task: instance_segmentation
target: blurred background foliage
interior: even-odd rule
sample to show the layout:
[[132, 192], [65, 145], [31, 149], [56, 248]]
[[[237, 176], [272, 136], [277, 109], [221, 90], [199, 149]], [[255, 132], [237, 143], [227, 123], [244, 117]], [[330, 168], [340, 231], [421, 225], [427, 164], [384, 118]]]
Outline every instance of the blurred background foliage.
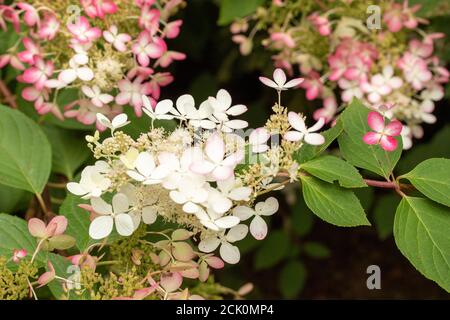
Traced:
[[[391, 234], [395, 208], [400, 200], [398, 196], [378, 190], [374, 193], [372, 189], [355, 190], [368, 214], [374, 227], [338, 228], [316, 219], [305, 204], [297, 187], [293, 186], [279, 193], [281, 210], [271, 218], [269, 236], [263, 241], [256, 241], [250, 236], [239, 244], [243, 257], [240, 263], [217, 272], [216, 279], [226, 286], [237, 288], [249, 280], [256, 286], [248, 298], [374, 298], [448, 298], [447, 294], [434, 283], [426, 279], [415, 270], [396, 248]], [[221, 88], [228, 89], [236, 103], [244, 103], [249, 109], [244, 118], [253, 128], [263, 125], [269, 114], [276, 98], [275, 92], [264, 87], [258, 80], [258, 75], [272, 75], [273, 68], [270, 53], [260, 49], [254, 50], [250, 56], [242, 57], [232, 39], [227, 25], [235, 19], [250, 13], [265, 0], [188, 0], [188, 6], [178, 14], [183, 24], [181, 36], [170, 44], [173, 50], [186, 52], [188, 59], [170, 66], [176, 81], [162, 91], [162, 98], [176, 99], [179, 95], [190, 92], [198, 102], [214, 94]], [[19, 97], [23, 87], [15, 81], [16, 72], [11, 67], [0, 70], [1, 79], [15, 92], [20, 110], [41, 124], [53, 148], [53, 169], [51, 181], [61, 181], [61, 174], [71, 181], [82, 165], [92, 160], [82, 137], [92, 129], [70, 120], [61, 123], [50, 115], [39, 119], [32, 105]], [[406, 172], [425, 159], [433, 157], [450, 157], [450, 89], [447, 85], [446, 98], [439, 102], [435, 113], [438, 119], [436, 124], [425, 126], [425, 138], [417, 143], [412, 150], [405, 152], [397, 168], [400, 173]], [[442, 1], [413, 0], [409, 2], [424, 4], [421, 14], [431, 20], [427, 30], [447, 33], [445, 44], [440, 50], [441, 57], [448, 63], [450, 59], [450, 47], [448, 43], [450, 14], [438, 8]], [[0, 212], [22, 212], [32, 200], [31, 193], [0, 185]], [[303, 90], [293, 90], [283, 95], [283, 103], [291, 110], [302, 112], [310, 118], [315, 109], [313, 101], [306, 101]], [[382, 290], [368, 290], [366, 286], [366, 268], [371, 264], [379, 265], [382, 273]], [[138, 119], [129, 112], [133, 122], [127, 129], [129, 134], [135, 136], [147, 129], [149, 122], [144, 118]], [[0, 33], [0, 55], [15, 39], [15, 33]], [[75, 92], [65, 91], [59, 98], [59, 105], [63, 106], [77, 97]], [[53, 190], [45, 196], [54, 198], [56, 203], [64, 198], [62, 190]]]

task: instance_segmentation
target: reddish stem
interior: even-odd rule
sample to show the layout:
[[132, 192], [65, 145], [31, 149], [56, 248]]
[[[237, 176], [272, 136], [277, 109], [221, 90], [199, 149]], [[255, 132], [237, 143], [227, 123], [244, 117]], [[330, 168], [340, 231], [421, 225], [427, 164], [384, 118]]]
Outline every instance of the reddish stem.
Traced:
[[381, 181], [368, 179], [364, 179], [367, 185], [376, 187], [383, 188], [396, 189], [397, 187], [397, 185], [393, 182], [385, 181]]
[[17, 109], [17, 105], [14, 97], [9, 90], [5, 84], [1, 79], [0, 82], [0, 93], [5, 97], [5, 101], [14, 109]]

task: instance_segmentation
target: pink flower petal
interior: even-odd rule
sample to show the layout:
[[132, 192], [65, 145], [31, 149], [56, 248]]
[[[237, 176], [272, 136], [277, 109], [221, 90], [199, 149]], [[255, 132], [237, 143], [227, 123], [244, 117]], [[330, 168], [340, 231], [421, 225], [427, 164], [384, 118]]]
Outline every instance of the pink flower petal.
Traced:
[[381, 134], [373, 132], [369, 132], [364, 135], [363, 140], [365, 143], [369, 145], [378, 144], [380, 140], [381, 136]]
[[394, 151], [397, 147], [398, 144], [396, 139], [394, 137], [388, 136], [382, 136], [381, 141], [380, 139], [380, 144], [383, 149], [389, 152]]
[[389, 136], [397, 136], [401, 133], [403, 126], [401, 122], [397, 120], [392, 120], [385, 128], [384, 133]]
[[377, 132], [383, 132], [383, 131], [385, 127], [385, 122], [383, 116], [381, 115], [377, 112], [371, 111], [368, 115], [368, 124], [371, 129]]
[[45, 224], [42, 220], [35, 218], [31, 218], [28, 222], [28, 229], [31, 235], [38, 238], [44, 238], [46, 235], [46, 228]]

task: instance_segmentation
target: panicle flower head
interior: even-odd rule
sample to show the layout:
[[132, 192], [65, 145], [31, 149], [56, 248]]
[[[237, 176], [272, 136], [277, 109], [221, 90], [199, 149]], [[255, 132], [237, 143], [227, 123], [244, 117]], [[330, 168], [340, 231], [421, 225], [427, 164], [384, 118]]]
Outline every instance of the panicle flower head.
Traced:
[[[321, 107], [314, 112], [314, 119], [324, 118], [327, 124], [337, 118], [340, 103], [347, 104], [355, 97], [373, 109], [382, 104], [393, 103], [394, 107], [384, 114], [388, 117], [397, 119], [404, 124], [404, 132], [409, 132], [410, 136], [402, 135], [404, 139], [403, 148], [409, 148], [412, 144], [411, 137], [420, 138], [421, 123], [432, 123], [437, 120], [432, 114], [436, 101], [442, 100], [443, 85], [449, 81], [449, 72], [434, 53], [436, 41], [444, 37], [441, 33], [425, 33], [420, 26], [428, 22], [417, 16], [420, 5], [409, 5], [407, 0], [400, 3], [395, 1], [385, 1], [380, 3], [382, 15], [380, 28], [367, 31], [365, 6], [359, 1], [336, 1], [327, 5], [316, 3], [300, 8], [295, 1], [273, 1], [271, 5], [260, 8], [254, 14], [236, 20], [231, 27], [233, 41], [239, 44], [241, 53], [245, 55], [256, 49], [253, 40], [257, 31], [266, 32], [262, 44], [265, 49], [273, 52], [274, 66], [281, 68], [293, 76], [297, 67], [304, 80], [299, 84], [306, 92], [306, 100], [322, 100]], [[289, 83], [281, 72], [277, 70], [273, 80], [261, 78], [262, 83], [282, 91]]]
[[[92, 239], [102, 241], [116, 233], [131, 242], [146, 230], [145, 225], [154, 225], [157, 220], [176, 223], [183, 229], [154, 231], [164, 239], [152, 243], [150, 257], [153, 264], [162, 268], [157, 279], [149, 278], [149, 285], [121, 299], [142, 299], [151, 294], [160, 294], [169, 299], [188, 298], [189, 294], [182, 289], [184, 278], [197, 279], [202, 282], [208, 279], [211, 269], [224, 268], [224, 263], [235, 264], [240, 261], [240, 252], [236, 244], [250, 233], [257, 240], [265, 239], [269, 228], [264, 218], [274, 214], [279, 208], [277, 198], [271, 197], [257, 202], [259, 195], [283, 187], [287, 182], [297, 180], [298, 168], [292, 159], [292, 154], [305, 143], [316, 145], [324, 143], [324, 137], [317, 132], [326, 121], [322, 118], [310, 128], [305, 127], [306, 118], [279, 105], [274, 108], [275, 113], [264, 127], [244, 132], [248, 122], [234, 118], [248, 111], [244, 104], [234, 104], [231, 95], [224, 89], [220, 89], [214, 96], [210, 96], [197, 107], [194, 98], [188, 94], [181, 95], [175, 102], [167, 99], [155, 103], [137, 90], [125, 97], [142, 103], [144, 112], [150, 121], [151, 128], [135, 140], [118, 130], [129, 123], [126, 114], [119, 114], [112, 121], [99, 112], [96, 119], [103, 127], [111, 129], [111, 136], [100, 142], [98, 131], [94, 136], [88, 136], [87, 140], [98, 161], [93, 165], [83, 168], [79, 182], [71, 182], [66, 185], [70, 192], [90, 201], [79, 206], [90, 215], [89, 235]], [[287, 80], [283, 70], [277, 69], [274, 74], [274, 80], [261, 80], [280, 92], [299, 85], [303, 79]], [[96, 259], [88, 255], [74, 255], [69, 260], [76, 265], [83, 265], [95, 271]], [[106, 103], [95, 87], [86, 87], [86, 94], [92, 99], [90, 103]], [[177, 121], [178, 127], [170, 132], [156, 126], [156, 121]], [[144, 258], [143, 248], [133, 248], [131, 261], [139, 266]], [[283, 138], [281, 142], [270, 140], [276, 134]], [[189, 240], [194, 238], [199, 241], [196, 249]], [[129, 89], [134, 85], [128, 82]]]
[[[78, 1], [79, 11], [74, 14], [65, 11], [73, 7], [73, 0], [58, 1], [14, 1], [9, 5], [0, 5], [0, 28], [6, 30], [10, 24], [14, 27], [20, 40], [0, 57], [0, 68], [10, 65], [21, 72], [16, 79], [28, 85], [23, 92], [24, 99], [34, 102], [35, 109], [41, 114], [52, 112], [58, 119], [74, 118], [87, 126], [96, 123], [97, 129], [105, 129], [96, 119], [95, 113], [100, 113], [111, 120], [117, 113], [118, 106], [131, 105], [138, 117], [142, 115], [142, 94], [150, 95], [152, 99], [159, 100], [160, 88], [172, 83], [173, 77], [165, 69], [174, 61], [184, 60], [186, 56], [182, 53], [168, 50], [166, 40], [176, 38], [180, 32], [182, 20], [169, 21], [170, 17], [178, 8], [183, 6], [183, 1], [138, 1], [106, 0], [82, 0]], [[80, 97], [66, 106], [57, 106], [55, 102], [59, 94], [69, 87], [79, 89]], [[37, 99], [29, 99], [29, 92], [35, 89], [41, 93]], [[61, 112], [59, 107], [64, 107], [68, 112]]]

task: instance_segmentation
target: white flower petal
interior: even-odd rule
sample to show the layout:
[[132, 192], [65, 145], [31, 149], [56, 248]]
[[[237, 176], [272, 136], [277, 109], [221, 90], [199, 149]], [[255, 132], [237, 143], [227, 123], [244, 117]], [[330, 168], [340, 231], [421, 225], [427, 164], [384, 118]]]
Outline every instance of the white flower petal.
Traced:
[[305, 142], [311, 145], [321, 145], [325, 142], [325, 138], [321, 135], [317, 133], [307, 133], [304, 138]]
[[224, 261], [230, 264], [235, 264], [239, 262], [240, 258], [240, 253], [238, 248], [228, 243], [223, 243], [220, 248], [220, 255]]
[[272, 80], [268, 78], [264, 77], [259, 77], [259, 79], [263, 84], [272, 88], [278, 89], [278, 87], [277, 83], [276, 83]]
[[232, 243], [244, 239], [247, 235], [249, 230], [247, 226], [243, 224], [238, 224], [230, 229], [227, 234], [226, 237], [227, 241]]
[[265, 221], [260, 216], [256, 215], [253, 219], [250, 224], [250, 232], [256, 240], [261, 240], [265, 238], [267, 234], [267, 225]]
[[98, 197], [93, 197], [95, 198], [91, 198], [90, 202], [93, 209], [96, 213], [103, 215], [111, 215], [113, 212], [112, 206], [104, 201], [102, 198]]
[[255, 210], [246, 206], [238, 206], [233, 209], [233, 215], [237, 217], [242, 221], [244, 221], [255, 215]]
[[303, 133], [305, 133], [307, 129], [303, 118], [298, 114], [295, 112], [289, 112], [288, 115], [288, 119], [290, 124], [294, 129]]
[[127, 123], [128, 118], [127, 114], [123, 113], [122, 113], [113, 118], [112, 122], [112, 126], [115, 128], [119, 128], [122, 127], [128, 123], [128, 121]]
[[249, 200], [249, 198], [252, 192], [252, 189], [249, 187], [238, 187], [240, 188], [233, 189], [228, 195], [230, 199], [237, 201], [245, 201]]
[[272, 215], [277, 212], [279, 208], [279, 204], [277, 199], [273, 197], [269, 197], [263, 202], [259, 202], [255, 207], [257, 214], [267, 216]]
[[238, 217], [232, 216], [225, 216], [227, 217], [223, 217], [216, 220], [214, 222], [217, 226], [223, 229], [226, 229], [231, 228], [239, 224], [240, 220]]
[[142, 209], [142, 219], [145, 224], [152, 224], [156, 221], [157, 217], [157, 211], [155, 207], [151, 206], [147, 206]]
[[115, 225], [118, 233], [123, 236], [127, 236], [131, 235], [134, 231], [134, 224], [132, 219], [130, 215], [126, 214], [119, 214], [115, 216]]
[[117, 193], [119, 194], [115, 194], [112, 199], [112, 204], [114, 213], [123, 213], [127, 211], [129, 207], [129, 201], [126, 195], [122, 193]]
[[146, 177], [149, 177], [152, 173], [155, 168], [155, 163], [153, 157], [150, 153], [146, 152], [141, 152], [137, 158], [135, 163], [136, 167], [139, 172], [140, 173]]
[[246, 112], [247, 111], [247, 107], [244, 105], [241, 104], [233, 106], [232, 107], [228, 109], [226, 113], [229, 115], [236, 116], [240, 115]]
[[274, 80], [279, 87], [283, 87], [286, 82], [286, 76], [283, 70], [279, 68], [278, 68], [274, 70], [273, 77]]
[[71, 182], [66, 185], [66, 186], [69, 192], [71, 192], [71, 193], [79, 196], [83, 195], [87, 193], [87, 190], [80, 184], [75, 182]]
[[296, 131], [289, 131], [284, 134], [283, 138], [286, 140], [296, 142], [294, 141], [299, 141], [303, 139], [304, 135], [303, 133]]
[[208, 253], [212, 252], [217, 249], [217, 248], [220, 244], [220, 240], [216, 237], [215, 236], [204, 239], [200, 242], [198, 246], [199, 250], [203, 252]]
[[99, 216], [92, 221], [89, 227], [89, 234], [91, 238], [98, 240], [98, 239], [102, 239], [106, 237], [112, 232], [113, 226], [113, 218], [110, 216]]
[[167, 99], [166, 99], [158, 102], [155, 108], [155, 113], [158, 115], [162, 115], [166, 114], [171, 110], [173, 106], [173, 102], [171, 100]]

